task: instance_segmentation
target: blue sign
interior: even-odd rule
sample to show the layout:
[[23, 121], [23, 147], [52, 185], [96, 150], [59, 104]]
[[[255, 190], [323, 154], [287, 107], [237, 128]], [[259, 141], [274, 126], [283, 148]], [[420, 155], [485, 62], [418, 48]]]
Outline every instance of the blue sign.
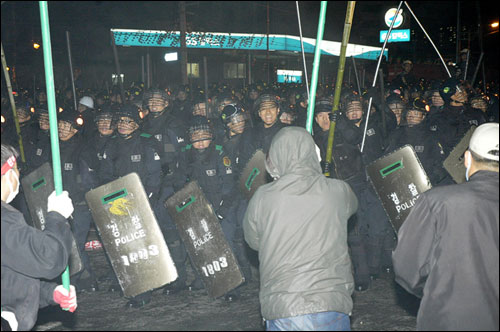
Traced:
[[[392, 30], [388, 40], [388, 42], [406, 42], [410, 41], [410, 29], [402, 29], [400, 30]], [[380, 32], [380, 43], [384, 43], [388, 30], [383, 30], [381, 31]]]
[[[228, 49], [266, 51], [267, 49], [267, 35], [259, 34], [229, 33], [211, 32], [190, 32], [186, 34], [186, 48], [195, 48]], [[111, 29], [117, 46], [136, 46], [159, 47], [180, 48], [180, 31], [161, 31], [141, 30], [119, 29]], [[300, 37], [287, 35], [279, 35], [269, 34], [269, 51], [286, 51], [299, 53], [301, 50]], [[349, 43], [346, 50], [346, 56], [364, 59], [377, 60], [381, 51], [381, 47], [376, 47]], [[339, 56], [342, 43], [324, 40], [320, 43], [322, 55], [328, 55]], [[314, 53], [315, 50], [316, 40], [311, 38], [303, 38], [305, 53]], [[384, 56], [389, 57], [387, 48], [384, 52]]]

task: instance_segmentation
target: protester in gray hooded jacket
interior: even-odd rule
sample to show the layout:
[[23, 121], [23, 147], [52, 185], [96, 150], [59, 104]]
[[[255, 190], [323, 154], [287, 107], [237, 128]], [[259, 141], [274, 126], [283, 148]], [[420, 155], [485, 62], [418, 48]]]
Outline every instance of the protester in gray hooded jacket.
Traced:
[[[266, 168], [276, 181], [260, 187], [251, 199], [243, 221], [245, 238], [251, 248], [258, 250], [260, 263], [260, 299], [262, 315], [267, 322], [267, 329], [289, 329], [294, 327], [302, 330], [319, 328], [313, 320], [315, 315], [328, 315], [318, 318], [333, 328], [336, 323], [343, 322], [342, 328], [349, 329], [349, 314], [352, 309], [353, 278], [347, 243], [347, 219], [357, 211], [358, 202], [354, 193], [347, 183], [339, 180], [326, 178], [322, 173], [312, 137], [305, 129], [297, 127], [287, 127], [279, 131], [272, 141], [266, 164]], [[336, 318], [328, 314], [341, 315], [340, 320], [335, 323]]]

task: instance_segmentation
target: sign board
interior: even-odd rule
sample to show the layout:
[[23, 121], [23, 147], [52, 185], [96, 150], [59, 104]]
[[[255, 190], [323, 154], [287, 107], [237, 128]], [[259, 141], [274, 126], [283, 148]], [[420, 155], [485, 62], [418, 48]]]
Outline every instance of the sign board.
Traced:
[[277, 83], [302, 83], [302, 71], [277, 69]]
[[[267, 34], [261, 34], [229, 33], [211, 32], [188, 32], [186, 35], [186, 48], [193, 48], [249, 50], [263, 51], [267, 50]], [[180, 31], [175, 31], [142, 30], [122, 29], [111, 29], [117, 46], [169, 47], [180, 48]], [[299, 36], [269, 34], [269, 51], [278, 51], [301, 52], [301, 44]], [[345, 56], [371, 60], [377, 60], [382, 49], [378, 47], [348, 43]], [[320, 45], [322, 55], [340, 56], [341, 46], [341, 42], [322, 40]], [[303, 38], [304, 52], [313, 54], [315, 52], [316, 38]], [[384, 56], [388, 59], [388, 49], [384, 50]]]
[[[390, 27], [394, 18], [396, 14], [397, 8], [391, 8], [386, 12], [384, 17], [385, 23], [388, 27]], [[403, 23], [403, 17], [402, 13], [403, 11], [404, 10], [400, 9], [393, 26], [393, 29], [400, 27]]]
[[[399, 30], [392, 30], [388, 40], [389, 44], [391, 42], [406, 42], [410, 41], [410, 36], [411, 34], [410, 29], [403, 29]], [[381, 30], [380, 33], [379, 43], [384, 43], [388, 30]]]
[[114, 271], [125, 296], [132, 297], [153, 289], [161, 287], [177, 279], [177, 272], [162, 233], [151, 208], [149, 201], [139, 177], [136, 173], [132, 173], [90, 191], [85, 196], [89, 207]]

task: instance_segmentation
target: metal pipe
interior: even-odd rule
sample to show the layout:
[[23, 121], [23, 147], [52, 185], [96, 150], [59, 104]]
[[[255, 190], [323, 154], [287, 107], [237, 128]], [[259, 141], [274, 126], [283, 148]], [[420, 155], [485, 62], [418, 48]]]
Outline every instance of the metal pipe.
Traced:
[[471, 86], [474, 90], [474, 85], [480, 66], [481, 66], [484, 54], [484, 52], [482, 52], [478, 61], [478, 63], [475, 70], [470, 84], [471, 84]]
[[209, 114], [209, 110], [208, 95], [209, 94], [208, 89], [208, 77], [207, 60], [206, 56], [203, 56], [204, 72], [204, 78], [205, 96], [205, 111], [208, 118]]
[[[377, 65], [372, 84], [372, 88], [375, 87], [379, 69], [380, 67], [381, 62], [387, 43], [397, 17], [400, 11], [400, 9], [403, 3], [403, 1], [402, 0], [399, 4], [390, 26], [387, 34], [378, 60]], [[366, 136], [367, 129], [369, 121], [370, 113], [372, 102], [373, 97], [370, 97], [367, 110], [366, 117], [364, 132], [362, 142], [360, 149], [361, 154], [362, 153], [364, 149], [364, 147]]]
[[326, 15], [327, 1], [321, 1], [320, 15], [318, 25], [316, 41], [312, 77], [311, 82], [311, 86], [310, 97], [308, 100], [308, 111], [306, 124], [306, 128], [309, 133], [312, 133], [312, 124], [314, 113], [314, 108], [319, 71], [321, 51], [321, 42], [323, 37], [324, 31], [325, 19]]
[[451, 77], [452, 76], [444, 60], [439, 51], [430, 37], [410, 7], [406, 1], [404, 1], [405, 4], [407, 8], [410, 12], [422, 30], [434, 48], [438, 55], [449, 77]]
[[325, 167], [326, 169], [325, 176], [330, 176], [330, 168], [329, 166], [332, 161], [332, 153], [334, 138], [336, 123], [335, 117], [336, 118], [340, 97], [343, 80], [345, 65], [345, 61], [347, 46], [349, 41], [353, 18], [356, 1], [349, 1], [347, 5], [345, 21], [342, 41], [341, 46], [340, 56], [336, 82], [335, 88], [333, 105], [332, 109], [332, 113], [334, 116], [334, 121], [331, 121], [329, 131], [328, 142], [326, 154]]
[[300, 38], [302, 55], [303, 60], [304, 74], [305, 78], [307, 95], [309, 101], [310, 94], [307, 72], [307, 69], [305, 56], [302, 31], [299, 7], [299, 3], [300, 2], [296, 1], [296, 5], [298, 21]]
[[361, 88], [358, 74], [357, 69], [357, 67], [355, 61], [354, 56], [351, 56], [352, 60], [354, 73], [355, 73], [355, 77], [357, 84], [359, 96], [361, 96]]
[[[54, 179], [54, 184], [56, 195], [60, 195], [63, 190], [60, 155], [59, 148], [58, 128], [56, 106], [55, 89], [54, 84], [53, 65], [51, 48], [50, 27], [47, 1], [39, 1], [40, 10], [41, 26], [43, 47], [45, 75], [47, 94], [47, 100], [49, 117], [52, 158], [52, 164]], [[62, 275], [62, 284], [69, 292], [70, 281], [69, 270], [67, 266]]]
[[115, 67], [117, 72], [117, 76], [120, 89], [122, 104], [125, 104], [125, 94], [123, 84], [121, 77], [121, 73], [119, 61], [115, 42], [114, 37], [113, 31], [110, 31], [111, 40], [114, 57], [115, 63]]
[[69, 31], [66, 31], [66, 38], [68, 54], [70, 72], [70, 76], [71, 80], [73, 97], [74, 103], [74, 108], [76, 112], [78, 110], [77, 99], [76, 90], [75, 88], [74, 77], [71, 52], [70, 39]]
[[1, 43], [1, 60], [4, 74], [8, 92], [15, 125], [17, 136], [18, 134], [18, 139], [20, 151], [21, 159], [24, 164], [25, 160], [23, 142], [19, 122], [17, 115], [14, 98], [13, 95], [11, 82], [8, 70], [7, 69], [6, 61], [3, 47], [3, 43]]

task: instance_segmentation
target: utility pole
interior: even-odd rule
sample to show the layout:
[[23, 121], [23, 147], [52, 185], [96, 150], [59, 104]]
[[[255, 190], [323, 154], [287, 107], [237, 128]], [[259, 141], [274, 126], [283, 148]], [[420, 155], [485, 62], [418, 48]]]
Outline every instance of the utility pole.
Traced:
[[184, 85], [188, 84], [187, 69], [187, 60], [186, 37], [186, 14], [185, 1], [179, 1], [180, 24], [180, 30], [181, 52], [181, 74], [182, 84]]

